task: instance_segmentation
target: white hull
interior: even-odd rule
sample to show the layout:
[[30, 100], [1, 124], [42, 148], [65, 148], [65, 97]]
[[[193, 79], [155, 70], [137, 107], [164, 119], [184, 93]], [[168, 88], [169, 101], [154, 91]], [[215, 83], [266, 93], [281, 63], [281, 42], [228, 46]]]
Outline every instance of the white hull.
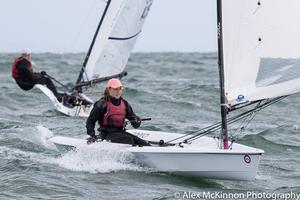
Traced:
[[[217, 148], [217, 143], [213, 138], [207, 137], [203, 137], [191, 144], [182, 144], [182, 146], [172, 146], [162, 147], [158, 146], [142, 147], [132, 147], [131, 145], [117, 144], [110, 143], [112, 145], [116, 145], [135, 155], [135, 156], [141, 163], [158, 171], [197, 176], [208, 178], [245, 180], [250, 180], [254, 179], [256, 175], [260, 157], [265, 152], [262, 150], [235, 143], [233, 145], [232, 149], [228, 150], [222, 150]], [[179, 137], [180, 134], [140, 130], [130, 130], [130, 132], [146, 140], [154, 141], [158, 141], [162, 139], [166, 141]], [[49, 139], [59, 147], [74, 147], [87, 145], [85, 140], [57, 136]], [[90, 145], [97, 147], [98, 143]]]
[[[62, 113], [69, 116], [75, 116], [84, 117], [88, 117], [90, 112], [91, 112], [93, 105], [87, 106], [82, 105], [71, 108], [63, 105], [63, 103], [59, 102], [52, 92], [53, 91], [49, 90], [47, 87], [38, 84], [34, 86], [36, 87], [42, 91], [45, 95], [49, 97], [50, 101], [51, 101], [56, 109], [57, 110]], [[85, 98], [92, 102], [89, 98], [85, 96]]]

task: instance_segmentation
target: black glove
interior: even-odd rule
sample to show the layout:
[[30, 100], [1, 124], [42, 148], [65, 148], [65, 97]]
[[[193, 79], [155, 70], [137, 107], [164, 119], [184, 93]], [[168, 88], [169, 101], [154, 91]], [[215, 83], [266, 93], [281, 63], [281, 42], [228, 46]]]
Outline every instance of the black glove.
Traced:
[[41, 75], [44, 76], [48, 75], [47, 74], [45, 71], [41, 71]]
[[132, 121], [131, 122], [132, 127], [133, 125], [133, 128], [139, 128], [141, 124], [141, 121], [140, 117], [136, 116], [136, 118]]
[[87, 141], [88, 146], [89, 145], [95, 142], [96, 141], [96, 137], [94, 135], [92, 138], [92, 136], [88, 138]]

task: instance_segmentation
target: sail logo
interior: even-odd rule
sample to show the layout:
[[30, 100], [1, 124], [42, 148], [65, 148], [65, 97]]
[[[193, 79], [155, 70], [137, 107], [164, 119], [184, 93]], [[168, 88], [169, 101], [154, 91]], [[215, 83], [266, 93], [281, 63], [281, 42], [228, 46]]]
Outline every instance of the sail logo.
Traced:
[[145, 19], [147, 16], [150, 10], [150, 8], [152, 5], [153, 0], [148, 0], [146, 3], [146, 7], [145, 7], [141, 17], [141, 19]]
[[242, 102], [245, 98], [245, 96], [241, 94], [239, 95], [238, 96], [236, 99], [237, 102]]

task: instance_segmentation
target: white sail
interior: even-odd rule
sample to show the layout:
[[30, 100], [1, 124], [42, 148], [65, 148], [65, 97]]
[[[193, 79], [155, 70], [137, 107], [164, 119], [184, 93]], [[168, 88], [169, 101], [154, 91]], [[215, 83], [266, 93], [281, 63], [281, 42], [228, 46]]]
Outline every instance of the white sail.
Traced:
[[299, 24], [300, 14], [300, 0], [225, 0], [223, 3], [222, 15], [223, 25], [223, 41], [225, 88], [225, 92], [229, 105], [234, 105], [248, 101], [252, 101], [292, 94], [300, 91], [300, 28]]
[[103, 20], [96, 38], [82, 77], [82, 81], [90, 81], [96, 79], [121, 73], [124, 69], [138, 36], [141, 31], [149, 10], [152, 4], [152, 0], [109, 0], [106, 12], [103, 16]]

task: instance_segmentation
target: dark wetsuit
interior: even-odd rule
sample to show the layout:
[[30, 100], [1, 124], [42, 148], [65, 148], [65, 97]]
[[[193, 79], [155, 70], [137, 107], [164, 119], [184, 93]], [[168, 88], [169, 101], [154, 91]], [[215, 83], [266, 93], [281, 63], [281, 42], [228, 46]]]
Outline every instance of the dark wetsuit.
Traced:
[[[91, 137], [95, 137], [95, 124], [98, 120], [100, 127], [98, 130], [100, 130], [101, 138], [107, 140], [108, 140], [114, 143], [119, 143], [136, 145], [143, 146], [149, 146], [150, 144], [146, 141], [125, 131], [123, 127], [119, 128], [113, 127], [104, 127], [103, 124], [104, 116], [107, 111], [107, 104], [103, 98], [102, 97], [99, 101], [95, 102], [94, 106], [86, 122], [87, 134], [91, 136]], [[131, 124], [134, 128], [138, 128], [140, 125], [140, 121], [138, 122], [134, 122], [138, 117], [136, 116], [131, 107], [129, 103], [125, 100], [121, 98], [120, 99], [116, 99], [110, 96], [110, 100], [113, 105], [118, 106], [121, 104], [121, 99], [124, 101], [126, 109], [126, 114], [125, 118], [131, 121], [132, 121]]]
[[20, 88], [27, 91], [33, 88], [35, 84], [39, 84], [46, 85], [53, 93], [56, 97], [58, 94], [56, 88], [52, 81], [47, 77], [43, 76], [41, 73], [37, 73], [33, 72], [32, 71], [30, 68], [30, 61], [24, 58], [24, 59], [19, 60], [16, 65], [16, 68], [18, 72], [18, 77], [15, 77], [16, 82]]

